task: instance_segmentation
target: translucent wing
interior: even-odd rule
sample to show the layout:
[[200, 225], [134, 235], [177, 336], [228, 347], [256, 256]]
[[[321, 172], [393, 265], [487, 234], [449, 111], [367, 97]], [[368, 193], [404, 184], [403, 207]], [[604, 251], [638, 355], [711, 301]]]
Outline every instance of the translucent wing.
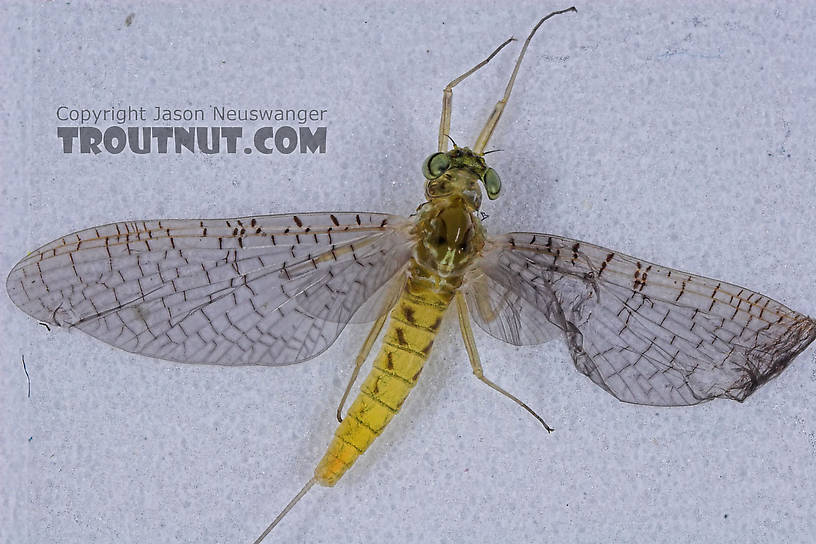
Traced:
[[304, 361], [321, 353], [335, 340], [357, 309], [407, 263], [411, 253], [410, 220], [386, 214], [360, 213], [311, 213], [210, 220], [164, 220], [115, 223], [81, 231], [53, 241], [25, 257], [9, 274], [6, 286], [10, 297], [18, 307], [36, 319], [58, 326], [75, 327], [109, 344], [131, 352], [179, 362], [230, 365], [281, 365]]
[[[560, 328], [552, 324], [547, 315], [535, 302], [538, 297], [535, 286], [520, 277], [514, 277], [497, 270], [489, 254], [481, 263], [481, 267], [476, 269], [467, 279], [467, 286], [464, 292], [470, 312], [475, 322], [484, 330], [492, 336], [515, 345], [537, 345], [561, 336], [562, 332]], [[502, 281], [496, 281], [489, 274], [499, 277]]]
[[[546, 234], [513, 233], [491, 241], [477, 269], [473, 273], [466, 292], [473, 319], [491, 335], [514, 344], [536, 343], [548, 339], [554, 329], [563, 332], [578, 370], [623, 402], [653, 405], [689, 405], [719, 397], [741, 401], [780, 372], [816, 338], [816, 322], [763, 295], [738, 286], [663, 267], [590, 244]], [[478, 310], [478, 277], [495, 293], [488, 303], [498, 311], [488, 316]]]

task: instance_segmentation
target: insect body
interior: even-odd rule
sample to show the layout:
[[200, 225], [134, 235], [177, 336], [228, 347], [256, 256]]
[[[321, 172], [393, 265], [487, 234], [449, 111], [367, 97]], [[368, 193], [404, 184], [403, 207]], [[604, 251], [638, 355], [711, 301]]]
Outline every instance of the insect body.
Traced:
[[373, 370], [362, 386], [361, 391], [337, 431], [328, 451], [315, 472], [316, 482], [332, 486], [360, 454], [365, 451], [399, 409], [416, 382], [429, 355], [444, 313], [456, 294], [472, 261], [479, 256], [485, 243], [484, 230], [476, 214], [481, 200], [481, 192], [478, 185], [487, 170], [483, 160], [469, 150], [456, 148], [453, 152], [433, 154], [426, 162], [425, 174], [431, 176], [426, 192], [429, 200], [420, 207], [417, 221], [412, 230], [416, 243], [408, 265], [404, 288], [390, 315], [390, 326], [384, 337], [382, 349], [374, 362]]
[[345, 419], [340, 425], [330, 446], [315, 472], [316, 482], [326, 485], [334, 485], [360, 454], [364, 452], [398, 411], [419, 377], [423, 366], [428, 357], [443, 315], [454, 295], [455, 289], [452, 285], [437, 283], [437, 278], [412, 262], [412, 271], [401, 296], [390, 315], [390, 326], [385, 334], [381, 350], [374, 362], [373, 369], [363, 384], [359, 395], [350, 408]]
[[484, 375], [470, 324], [471, 317], [488, 334], [515, 345], [537, 345], [555, 337], [564, 337], [577, 370], [621, 401], [658, 406], [692, 405], [715, 398], [742, 400], [787, 367], [816, 337], [816, 322], [761, 294], [730, 284], [667, 268], [611, 250], [556, 235], [518, 232], [489, 238], [479, 218], [483, 187], [489, 199], [498, 198], [502, 187], [498, 174], [485, 163], [485, 148], [509, 98], [520, 63], [536, 30], [546, 19], [572, 8], [543, 17], [525, 41], [505, 92], [472, 147], [447, 149], [453, 87], [485, 64], [510, 41], [445, 88], [437, 151], [423, 163], [426, 199], [412, 219], [377, 213], [316, 213], [209, 220], [165, 220], [116, 223], [80, 231], [51, 242], [23, 258], [8, 275], [6, 289], [17, 306], [45, 324], [77, 328], [105, 342], [131, 352], [183, 363], [230, 365], [284, 365], [308, 360], [328, 348], [352, 318], [375, 322], [359, 354], [337, 418], [364, 361], [388, 321], [382, 344], [373, 366], [312, 477], [256, 542], [260, 542], [314, 484], [333, 486], [393, 418], [420, 376], [445, 312], [454, 305], [473, 372], [484, 383], [518, 403], [551, 430], [535, 412]]

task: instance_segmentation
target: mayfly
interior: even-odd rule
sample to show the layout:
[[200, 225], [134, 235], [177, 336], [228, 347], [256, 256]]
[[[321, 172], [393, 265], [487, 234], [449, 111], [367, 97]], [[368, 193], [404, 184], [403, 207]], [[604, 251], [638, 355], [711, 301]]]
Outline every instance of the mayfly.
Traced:
[[[340, 424], [313, 476], [256, 541], [260, 542], [314, 484], [333, 486], [381, 433], [400, 408], [420, 376], [445, 313], [454, 306], [472, 370], [481, 381], [529, 411], [549, 432], [551, 428], [529, 406], [484, 376], [471, 327], [471, 319], [489, 335], [515, 345], [533, 345], [564, 337], [577, 370], [621, 401], [656, 406], [692, 405], [719, 397], [741, 401], [778, 374], [816, 338], [816, 321], [762, 295], [741, 287], [664, 267], [598, 246], [555, 235], [519, 232], [489, 237], [479, 217], [483, 189], [491, 201], [501, 194], [501, 178], [486, 162], [486, 147], [507, 103], [521, 62], [536, 31], [548, 18], [576, 9], [570, 8], [543, 16], [525, 40], [504, 93], [472, 146], [449, 148], [453, 88], [486, 64], [512, 40], [502, 43], [490, 56], [445, 86], [437, 150], [422, 163], [426, 199], [410, 219], [382, 213], [305, 213], [210, 220], [164, 220], [120, 222], [87, 229], [60, 238], [27, 255], [9, 274], [6, 288], [15, 305], [44, 324], [76, 328], [122, 350], [182, 363], [225, 365], [284, 365], [306, 361], [328, 349], [349, 321], [373, 322], [337, 411]], [[361, 368], [385, 327], [386, 331], [370, 372], [343, 419], [342, 409]]]

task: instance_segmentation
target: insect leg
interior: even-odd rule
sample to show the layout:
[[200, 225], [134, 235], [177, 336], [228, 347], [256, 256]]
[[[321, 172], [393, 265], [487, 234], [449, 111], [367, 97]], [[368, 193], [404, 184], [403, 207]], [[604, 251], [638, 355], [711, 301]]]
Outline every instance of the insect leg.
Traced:
[[447, 151], [449, 133], [450, 131], [452, 100], [452, 88], [479, 69], [485, 65], [503, 48], [515, 39], [511, 37], [499, 46], [484, 60], [466, 72], [449, 83], [443, 90], [443, 97], [442, 114], [440, 124], [438, 146], [438, 151], [443, 152]]
[[355, 361], [355, 366], [347, 386], [338, 406], [336, 414], [338, 422], [342, 422], [342, 410], [352, 388], [359, 374], [361, 368], [367, 358], [374, 343], [386, 321], [388, 316], [387, 308], [375, 322], [366, 339]]
[[479, 154], [483, 152], [502, 114], [508, 100], [521, 63], [529, 44], [536, 32], [543, 22], [556, 15], [572, 11], [577, 12], [576, 7], [571, 7], [566, 9], [552, 12], [544, 17], [537, 23], [528, 36], [522, 48], [507, 86], [503, 97], [496, 105], [487, 122], [476, 141], [472, 151]]
[[464, 297], [460, 292], [455, 296], [460, 327], [465, 345], [474, 374], [477, 378], [490, 387], [518, 404], [536, 418], [545, 428], [549, 432], [554, 431], [542, 418], [525, 403], [496, 384], [485, 377], [483, 371], [473, 335], [472, 331], [466, 302]]

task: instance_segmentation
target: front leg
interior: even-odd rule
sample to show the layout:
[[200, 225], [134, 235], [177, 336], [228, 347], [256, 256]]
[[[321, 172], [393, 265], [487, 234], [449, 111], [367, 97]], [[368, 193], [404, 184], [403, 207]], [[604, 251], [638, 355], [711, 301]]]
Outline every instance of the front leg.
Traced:
[[449, 83], [443, 90], [443, 100], [438, 142], [438, 152], [447, 152], [448, 141], [450, 130], [452, 102], [452, 88], [479, 69], [485, 65], [503, 48], [515, 39], [509, 38], [499, 46], [484, 60], [466, 72]]

